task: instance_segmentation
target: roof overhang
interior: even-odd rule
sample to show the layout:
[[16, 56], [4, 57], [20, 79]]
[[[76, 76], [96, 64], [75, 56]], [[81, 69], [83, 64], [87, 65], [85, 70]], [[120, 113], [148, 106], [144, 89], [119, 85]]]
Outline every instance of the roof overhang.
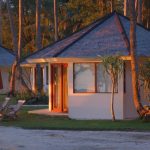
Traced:
[[[40, 63], [55, 63], [70, 62], [99, 62], [101, 61], [99, 57], [93, 58], [76, 58], [72, 57], [68, 58], [62, 58], [57, 57], [53, 58], [46, 58], [30, 59], [26, 60], [26, 63], [25, 64], [21, 64], [21, 66], [28, 67], [35, 66], [35, 64]], [[129, 56], [121, 56], [121, 59], [124, 60], [131, 60], [131, 57]]]

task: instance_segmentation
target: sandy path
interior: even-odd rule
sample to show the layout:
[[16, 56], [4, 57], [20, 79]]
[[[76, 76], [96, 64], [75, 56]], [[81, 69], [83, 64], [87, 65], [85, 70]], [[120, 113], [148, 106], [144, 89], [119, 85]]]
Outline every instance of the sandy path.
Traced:
[[19, 128], [5, 127], [1, 127], [0, 125], [0, 150], [132, 150], [136, 149], [137, 150], [141, 150], [141, 149], [145, 150], [150, 148], [150, 132], [146, 133], [147, 132], [131, 132], [101, 131], [62, 131], [40, 130], [26, 130]]

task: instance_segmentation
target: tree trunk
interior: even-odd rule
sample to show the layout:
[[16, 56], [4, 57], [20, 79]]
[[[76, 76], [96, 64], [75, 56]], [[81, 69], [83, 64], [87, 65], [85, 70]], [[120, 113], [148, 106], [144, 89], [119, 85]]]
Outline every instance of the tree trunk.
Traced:
[[12, 64], [11, 72], [11, 76], [9, 85], [10, 89], [9, 93], [8, 94], [9, 96], [14, 95], [15, 89], [15, 82], [16, 72], [17, 62], [16, 59], [13, 65]]
[[106, 12], [106, 1], [104, 0], [102, 0], [102, 16], [105, 16]]
[[[135, 6], [135, 10], [137, 13], [138, 7], [138, 0], [135, 0], [134, 4]], [[129, 1], [130, 1], [131, 0], [129, 0]]]
[[114, 96], [115, 86], [115, 82], [113, 76], [112, 79], [112, 87], [111, 100], [111, 111], [112, 117], [112, 121], [115, 121], [115, 117], [114, 106]]
[[2, 45], [2, 0], [0, 0], [0, 45]]
[[18, 41], [18, 53], [16, 55], [17, 67], [18, 75], [17, 79], [18, 78], [21, 85], [25, 90], [29, 91], [29, 89], [25, 83], [22, 75], [22, 67], [21, 69], [20, 64], [22, 49], [22, 39], [23, 35], [22, 37], [23, 31], [23, 0], [19, 0], [19, 26]]
[[111, 0], [111, 11], [112, 13], [115, 9], [114, 0]]
[[22, 23], [23, 19], [23, 13], [22, 4], [22, 0], [19, 0], [19, 31], [18, 36], [19, 34], [18, 39], [18, 51], [17, 58], [18, 58], [17, 62], [19, 62], [21, 57], [22, 43], [22, 32], [23, 34], [22, 30], [23, 22]]
[[15, 77], [16, 73], [17, 61], [18, 45], [17, 44], [17, 35], [15, 27], [13, 20], [12, 13], [10, 6], [10, 1], [8, 0], [6, 0], [8, 14], [9, 18], [11, 31], [12, 35], [13, 44], [13, 48], [15, 52], [16, 56], [16, 60], [12, 66], [11, 73], [10, 83], [9, 86], [10, 88], [9, 95], [14, 95], [15, 89]]
[[150, 28], [149, 23], [150, 25], [150, 8], [146, 11], [148, 11], [148, 14], [146, 27], [149, 29]]
[[135, 5], [135, 0], [129, 1], [130, 6], [129, 4], [130, 10], [130, 45], [131, 61], [131, 69], [132, 81], [133, 97], [135, 107], [139, 115], [142, 117], [144, 116], [146, 112], [141, 103], [140, 102], [138, 88], [138, 67], [136, 51], [136, 14], [135, 7], [134, 3]]
[[127, 16], [128, 2], [128, 0], [124, 0], [124, 16]]
[[41, 37], [41, 33], [40, 20], [40, 16], [41, 4], [41, 0], [36, 0], [36, 50], [38, 50], [42, 48]]
[[13, 50], [14, 48], [16, 55], [18, 52], [17, 53], [18, 50], [18, 46], [17, 39], [17, 35], [14, 23], [12, 15], [12, 12], [10, 6], [10, 0], [6, 0], [8, 14], [9, 18], [11, 31], [13, 43]]
[[54, 4], [54, 24], [55, 28], [54, 26], [55, 30], [55, 41], [59, 40], [58, 39], [58, 23], [57, 16], [58, 18], [57, 13], [57, 0], [53, 0]]
[[138, 8], [137, 17], [137, 22], [140, 24], [142, 24], [142, 0], [138, 0], [138, 6], [137, 10]]

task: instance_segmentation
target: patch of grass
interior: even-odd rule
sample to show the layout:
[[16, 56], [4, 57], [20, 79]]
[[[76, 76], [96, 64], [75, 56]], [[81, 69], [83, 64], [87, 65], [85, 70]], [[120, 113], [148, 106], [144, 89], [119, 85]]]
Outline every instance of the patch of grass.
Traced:
[[0, 123], [3, 126], [9, 126], [20, 127], [28, 129], [42, 129], [61, 130], [96, 130], [94, 131], [101, 130], [111, 130], [130, 131], [150, 131], [150, 122], [145, 122], [141, 120], [133, 120], [119, 121], [113, 122], [110, 120], [75, 120], [67, 118], [57, 117], [44, 116], [38, 115], [28, 114], [27, 111], [35, 109], [39, 109], [44, 108], [46, 107], [24, 107], [20, 112], [17, 120], [5, 120], [1, 122]]
[[[9, 103], [9, 105], [14, 104], [18, 103], [17, 102], [17, 99], [14, 97], [12, 97]], [[0, 95], [0, 104], [4, 102], [5, 98], [6, 97], [8, 96], [4, 94], [2, 95]]]

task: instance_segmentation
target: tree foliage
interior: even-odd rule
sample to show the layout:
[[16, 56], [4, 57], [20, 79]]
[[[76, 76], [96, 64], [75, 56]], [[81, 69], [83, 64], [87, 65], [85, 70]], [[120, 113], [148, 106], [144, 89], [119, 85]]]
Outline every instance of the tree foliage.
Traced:
[[145, 88], [147, 89], [147, 87], [150, 91], [150, 60], [149, 60], [145, 62], [141, 65], [140, 66], [139, 72], [140, 78], [140, 79], [143, 83]]
[[[111, 12], [111, 0], [59, 0], [57, 4], [58, 12], [58, 35], [59, 39], [60, 39], [82, 28], [101, 17]], [[22, 56], [24, 56], [35, 51], [36, 49], [36, 44], [35, 39], [36, 41], [35, 14], [36, 13], [35, 6], [35, 0], [24, 0], [23, 3], [23, 39], [22, 48], [23, 46]], [[53, 42], [54, 42], [54, 27], [53, 4], [53, 0], [42, 0], [41, 9], [41, 29], [42, 43], [42, 47], [44, 47]], [[3, 45], [8, 48], [13, 49], [12, 35], [11, 35], [9, 19], [7, 9], [6, 1], [2, 1], [2, 37], [2, 45]], [[143, 10], [142, 8], [143, 15], [142, 17], [143, 23], [146, 27], [150, 27], [150, 19], [148, 19], [150, 14], [149, 11], [150, 9], [149, 0], [143, 0]], [[18, 0], [10, 0], [13, 20], [16, 28], [17, 33], [18, 35]], [[123, 1], [125, 0], [115, 0], [114, 2], [115, 8], [118, 12], [123, 13]]]
[[118, 55], [115, 56], [106, 56], [100, 57], [103, 65], [104, 66], [104, 70], [107, 72], [111, 79], [112, 83], [112, 89], [111, 104], [111, 108], [112, 120], [115, 121], [114, 103], [114, 96], [115, 88], [117, 87], [118, 81], [118, 77], [122, 74], [123, 70], [123, 60], [119, 58], [121, 57]]

